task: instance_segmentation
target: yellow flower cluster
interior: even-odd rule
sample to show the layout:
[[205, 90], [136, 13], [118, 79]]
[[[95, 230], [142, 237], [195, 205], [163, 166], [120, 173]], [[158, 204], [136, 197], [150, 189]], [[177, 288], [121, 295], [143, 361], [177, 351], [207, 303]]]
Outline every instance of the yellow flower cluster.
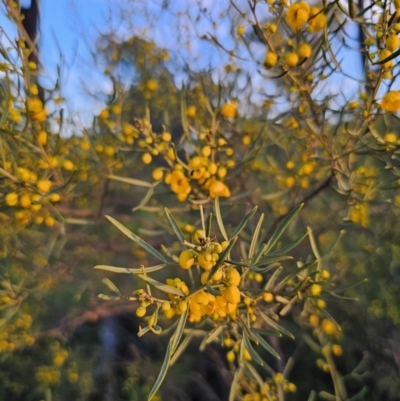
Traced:
[[294, 30], [300, 30], [308, 22], [308, 31], [319, 31], [323, 29], [326, 24], [326, 17], [324, 13], [321, 8], [317, 7], [310, 7], [308, 3], [302, 1], [293, 4], [289, 6], [287, 12], [286, 16], [286, 20], [289, 26]]
[[202, 291], [189, 298], [189, 308], [190, 310], [189, 321], [193, 323], [198, 322], [206, 315], [213, 316], [211, 317], [215, 320], [226, 317], [227, 315], [234, 316], [237, 310], [237, 306], [240, 301], [241, 296], [238, 287], [232, 285], [221, 291], [221, 296], [214, 296], [206, 291]]
[[[199, 156], [195, 156], [190, 159], [188, 166], [189, 171], [187, 176], [183, 167], [179, 164], [175, 164], [174, 168], [165, 176], [165, 183], [169, 185], [171, 189], [171, 191], [177, 194], [178, 200], [185, 201], [192, 190], [190, 180], [195, 180], [202, 189], [206, 190], [211, 198], [220, 197], [230, 197], [231, 195], [230, 191], [226, 184], [219, 179], [225, 177], [227, 170], [225, 166], [218, 166], [205, 157]], [[159, 175], [157, 168], [153, 173], [153, 175]]]
[[395, 112], [399, 110], [400, 110], [400, 91], [388, 91], [384, 96], [381, 102], [381, 108], [386, 111], [391, 112]]
[[38, 382], [47, 386], [56, 386], [59, 384], [61, 376], [60, 369], [59, 371], [56, 367], [50, 366], [41, 366], [36, 369], [35, 378]]

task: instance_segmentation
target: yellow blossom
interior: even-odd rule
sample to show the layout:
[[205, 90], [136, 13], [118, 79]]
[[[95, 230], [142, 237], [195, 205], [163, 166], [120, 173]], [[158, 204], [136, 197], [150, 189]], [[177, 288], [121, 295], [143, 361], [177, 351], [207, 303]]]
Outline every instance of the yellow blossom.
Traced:
[[236, 101], [232, 101], [225, 104], [221, 109], [221, 115], [226, 118], [233, 118], [236, 116], [237, 110], [237, 103]]
[[290, 5], [287, 11], [286, 20], [288, 24], [292, 29], [297, 30], [301, 28], [307, 21], [309, 17], [310, 11], [310, 6], [305, 2], [303, 1]]
[[382, 100], [381, 104], [381, 108], [384, 110], [391, 112], [395, 112], [399, 110], [400, 110], [400, 91], [391, 91], [387, 93], [386, 93]]
[[211, 198], [215, 198], [216, 196], [223, 197], [230, 197], [231, 195], [229, 188], [222, 182], [217, 180], [213, 180], [210, 184], [208, 190], [209, 188], [209, 194]]
[[318, 7], [311, 7], [310, 12], [310, 18], [308, 22], [311, 29], [314, 32], [322, 30], [326, 24], [326, 18], [325, 14], [321, 11], [322, 9]]
[[276, 53], [272, 52], [268, 52], [265, 57], [264, 61], [264, 65], [266, 68], [270, 68], [276, 65], [276, 64], [278, 60], [278, 56]]
[[312, 48], [308, 43], [304, 43], [300, 45], [297, 50], [297, 54], [302, 58], [307, 58], [311, 56], [312, 52]]

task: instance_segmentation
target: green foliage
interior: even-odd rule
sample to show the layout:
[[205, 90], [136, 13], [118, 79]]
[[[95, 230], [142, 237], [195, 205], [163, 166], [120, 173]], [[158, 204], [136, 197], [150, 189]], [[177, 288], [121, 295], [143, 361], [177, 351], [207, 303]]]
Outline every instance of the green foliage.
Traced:
[[[183, 42], [170, 51], [160, 48], [148, 37], [136, 35], [123, 39], [110, 32], [98, 37], [94, 58], [113, 87], [112, 95], [96, 94], [105, 104], [88, 129], [64, 120], [61, 78], [39, 99], [38, 66], [30, 60], [17, 3], [3, 1], [7, 16], [17, 27], [16, 37], [4, 37], [0, 47], [0, 371], [0, 399], [87, 399], [94, 396], [99, 382], [111, 386], [120, 399], [168, 399], [167, 386], [174, 386], [173, 372], [190, 371], [191, 354], [216, 346], [226, 360], [230, 400], [334, 399], [338, 400], [397, 399], [397, 384], [400, 320], [398, 282], [400, 278], [399, 230], [396, 222], [399, 216], [398, 115], [400, 97], [395, 88], [400, 44], [397, 1], [373, 2], [362, 11], [356, 3], [324, 2], [318, 5], [306, 2], [232, 1], [218, 14], [197, 7], [171, 20], [169, 29], [188, 32], [186, 15], [197, 14], [196, 27], [207, 22], [211, 30], [200, 39], [221, 64], [200, 72], [194, 57], [182, 66]], [[98, 334], [107, 317], [136, 312], [132, 338], [159, 346], [160, 361], [141, 355], [141, 363], [133, 360], [114, 385]], [[364, 59], [359, 76], [350, 77], [344, 60], [353, 54], [348, 42], [354, 21], [362, 35], [352, 42]], [[337, 86], [338, 78], [357, 81], [355, 92], [334, 92], [323, 87], [324, 83]], [[173, 75], [185, 71], [187, 84], [177, 87]], [[67, 125], [74, 136], [61, 135]], [[146, 4], [136, 11], [146, 17]], [[120, 77], [129, 70], [129, 83]], [[199, 38], [189, 37], [197, 46]]]

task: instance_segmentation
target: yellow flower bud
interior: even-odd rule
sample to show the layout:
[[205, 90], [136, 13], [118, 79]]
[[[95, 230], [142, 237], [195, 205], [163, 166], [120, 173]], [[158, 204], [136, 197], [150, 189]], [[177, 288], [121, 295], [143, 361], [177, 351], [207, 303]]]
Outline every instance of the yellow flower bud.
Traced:
[[320, 295], [322, 291], [322, 287], [318, 284], [313, 284], [312, 286], [311, 284], [310, 290], [310, 294], [314, 296], [318, 296]]
[[400, 39], [396, 34], [392, 34], [390, 35], [389, 35], [386, 41], [386, 49], [390, 51], [395, 51], [400, 45]]
[[185, 250], [180, 254], [179, 259], [179, 264], [181, 268], [185, 269], [185, 270], [190, 268], [194, 263], [195, 252], [192, 250]]
[[238, 271], [234, 268], [229, 268], [226, 273], [226, 281], [229, 286], [236, 286], [236, 288], [239, 284], [241, 279], [241, 277]]
[[267, 68], [271, 68], [271, 67], [275, 66], [278, 60], [278, 56], [276, 53], [272, 52], [268, 52], [265, 57], [263, 65]]
[[65, 160], [63, 163], [63, 167], [66, 171], [70, 171], [74, 170], [75, 167], [74, 166], [73, 162], [70, 160]]
[[234, 362], [236, 358], [236, 355], [234, 351], [233, 350], [229, 351], [226, 355], [227, 361], [230, 362]]
[[55, 223], [55, 219], [51, 216], [47, 216], [44, 221], [45, 225], [49, 227], [53, 227]]
[[[391, 55], [391, 53], [389, 50], [385, 49], [384, 49], [379, 52], [378, 62], [379, 61], [381, 61], [385, 59]], [[379, 65], [383, 68], [390, 69], [393, 65], [393, 60], [391, 60]]]
[[302, 58], [307, 58], [311, 56], [312, 52], [312, 48], [308, 43], [304, 43], [300, 45], [297, 50], [297, 54]]
[[235, 287], [234, 285], [230, 286], [224, 291], [223, 295], [227, 301], [233, 304], [236, 304], [240, 302], [240, 292], [236, 285]]
[[274, 298], [273, 294], [269, 292], [265, 292], [264, 294], [263, 292], [262, 298], [265, 302], [269, 303], [273, 301], [274, 299]]
[[142, 318], [140, 317], [144, 317], [146, 314], [146, 308], [142, 306], [139, 306], [136, 311], [136, 316]]
[[50, 191], [52, 184], [53, 183], [49, 180], [45, 180], [47, 179], [43, 180], [39, 180], [36, 184], [36, 186], [39, 190], [40, 191], [45, 193]]
[[27, 209], [31, 207], [31, 199], [30, 194], [24, 193], [19, 199], [19, 203], [22, 208], [26, 208]]
[[12, 193], [8, 193], [5, 198], [5, 202], [7, 206], [11, 207], [15, 206], [18, 202], [18, 194], [15, 192], [10, 192]]
[[150, 153], [144, 153], [142, 156], [142, 162], [147, 165], [148, 164], [150, 164], [152, 160], [152, 157]]
[[209, 255], [211, 258], [211, 255], [207, 253], [200, 253], [198, 256], [198, 262], [199, 266], [203, 268], [205, 270], [209, 270], [213, 267], [214, 263], [211, 259], [209, 262], [206, 258], [206, 255]]
[[299, 59], [299, 56], [295, 53], [291, 52], [291, 53], [286, 54], [285, 58], [286, 64], [289, 68], [295, 67], [298, 63]]
[[162, 168], [158, 168], [154, 170], [153, 170], [152, 174], [152, 178], [156, 181], [158, 181], [162, 179], [164, 174], [164, 173]]

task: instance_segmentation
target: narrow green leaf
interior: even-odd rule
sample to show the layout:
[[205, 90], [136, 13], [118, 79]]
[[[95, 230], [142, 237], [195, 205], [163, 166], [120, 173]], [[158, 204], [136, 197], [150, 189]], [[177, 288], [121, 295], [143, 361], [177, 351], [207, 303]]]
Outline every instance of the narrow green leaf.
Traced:
[[223, 323], [222, 325], [218, 326], [213, 330], [204, 336], [199, 348], [200, 351], [203, 352], [208, 344], [212, 342], [223, 330], [225, 326]]
[[275, 257], [277, 256], [284, 255], [299, 245], [309, 234], [308, 231], [301, 235], [301, 236], [291, 243], [285, 247], [277, 251], [269, 253], [267, 257], [271, 257], [271, 256]]
[[310, 244], [313, 252], [316, 259], [319, 260], [321, 259], [320, 253], [315, 239], [311, 228], [309, 227], [307, 227], [308, 232], [309, 234]]
[[98, 298], [104, 300], [112, 300], [121, 299], [121, 296], [111, 295], [102, 294], [98, 294]]
[[220, 291], [217, 290], [213, 288], [208, 284], [206, 284], [206, 288], [207, 292], [208, 292], [213, 295], [216, 296], [217, 296], [221, 295]]
[[121, 292], [119, 290], [108, 278], [104, 278], [102, 281], [111, 291], [119, 295], [120, 296], [122, 296]]
[[317, 396], [315, 391], [313, 389], [310, 393], [310, 394], [307, 401], [314, 401], [316, 400], [316, 396]]
[[128, 268], [112, 266], [104, 265], [96, 265], [93, 269], [100, 270], [104, 270], [116, 273], [129, 274], [140, 274], [144, 272], [147, 273], [153, 272], [159, 270], [160, 270], [166, 266], [168, 265], [164, 263], [165, 264], [162, 264], [145, 268]]
[[277, 268], [281, 266], [280, 263], [276, 262], [271, 264], [264, 267], [259, 267], [250, 265], [249, 267], [252, 271], [261, 273], [265, 273], [275, 268]]
[[279, 359], [281, 359], [279, 355], [276, 351], [260, 334], [256, 333], [255, 334], [253, 330], [253, 333], [256, 337], [258, 340], [260, 345], [267, 351], [276, 358]]
[[229, 401], [235, 401], [236, 393], [236, 387], [237, 389], [239, 379], [242, 373], [242, 368], [240, 367], [238, 367], [234, 375], [231, 385], [229, 396]]
[[185, 240], [184, 234], [182, 232], [180, 228], [172, 214], [168, 208], [165, 208], [165, 212], [170, 223], [178, 238], [181, 242]]
[[168, 261], [162, 255], [149, 244], [140, 238], [140, 237], [133, 233], [128, 229], [116, 220], [110, 216], [106, 215], [106, 218], [113, 224], [124, 234], [129, 238], [135, 242], [140, 246], [162, 261], [166, 263]]
[[225, 229], [222, 218], [221, 214], [220, 207], [219, 197], [217, 196], [215, 197], [214, 208], [218, 226], [223, 237], [227, 242], [228, 240], [228, 236]]
[[249, 251], [248, 257], [251, 258], [252, 258], [255, 253], [256, 248], [263, 221], [264, 217], [264, 213], [262, 213], [255, 229], [254, 232], [250, 246]]
[[246, 333], [248, 337], [258, 345], [258, 341], [255, 335], [254, 336], [250, 329], [240, 316], [237, 317], [237, 322], [241, 327], [245, 335]]
[[262, 359], [254, 349], [252, 346], [250, 341], [247, 335], [245, 333], [243, 337], [243, 338], [245, 346], [252, 359], [252, 360], [256, 362], [262, 366], [264, 365], [264, 361]]
[[229, 244], [227, 248], [219, 255], [219, 258], [214, 267], [211, 269], [207, 279], [208, 282], [213, 276], [218, 269], [224, 262], [227, 256], [228, 255], [235, 244], [237, 240], [237, 237], [235, 237], [231, 239]]
[[138, 274], [138, 278], [139, 277], [151, 285], [155, 287], [159, 290], [164, 292], [169, 293], [180, 296], [185, 296], [180, 290], [176, 288], [160, 282], [151, 278], [148, 276], [142, 274]]
[[262, 256], [265, 252], [267, 248], [267, 245], [263, 243], [257, 252], [252, 259], [251, 263], [253, 264], [257, 264]]
[[352, 20], [353, 18], [354, 20], [355, 14], [355, 8], [354, 1], [352, 0], [348, 0], [348, 8], [349, 14]]
[[175, 363], [186, 349], [194, 335], [194, 331], [192, 329], [186, 336], [176, 350], [170, 361], [170, 367], [174, 365]]
[[290, 312], [294, 305], [298, 300], [298, 299], [297, 295], [295, 295], [286, 306], [282, 308], [282, 309], [279, 313], [280, 316], [285, 316]]
[[189, 306], [186, 311], [182, 313], [178, 321], [178, 324], [176, 329], [172, 337], [171, 348], [171, 355], [174, 354], [179, 344], [187, 319], [189, 308]]
[[266, 253], [267, 253], [272, 249], [284, 232], [293, 219], [294, 219], [304, 205], [304, 203], [303, 203], [299, 205], [286, 216], [278, 228], [275, 232], [271, 237], [267, 244], [267, 246]]
[[158, 390], [162, 383], [166, 375], [169, 365], [171, 357], [171, 339], [168, 345], [165, 357], [158, 377], [153, 387], [150, 392], [148, 397], [148, 401], [150, 401], [154, 396]]
[[[255, 333], [259, 334], [261, 336], [267, 336], [282, 337], [282, 333], [281, 333], [276, 330], [272, 329], [268, 329], [252, 328], [252, 332]], [[277, 305], [276, 303], [275, 305]]]
[[312, 337], [311, 338], [308, 334], [304, 334], [302, 335], [303, 339], [313, 351], [319, 354], [322, 352], [322, 347], [314, 341]]
[[238, 235], [244, 228], [248, 222], [253, 216], [257, 210], [257, 206], [255, 206], [250, 213], [249, 213], [244, 217], [235, 230], [232, 235], [232, 238], [238, 236]]
[[359, 301], [359, 299], [358, 298], [342, 296], [337, 294], [333, 292], [329, 292], [327, 293], [334, 297], [339, 299], [353, 301]]
[[214, 339], [216, 337], [222, 332], [225, 326], [223, 323], [222, 325], [218, 326], [213, 332], [209, 333], [209, 334], [206, 338], [206, 344], [207, 344], [211, 343]]
[[148, 182], [132, 178], [126, 177], [122, 177], [113, 175], [109, 175], [107, 178], [118, 181], [133, 185], [138, 186], [147, 187], [149, 188], [153, 186], [153, 184]]
[[318, 395], [319, 395], [319, 399], [320, 398], [327, 401], [337, 401], [338, 398], [333, 394], [331, 394], [325, 391], [320, 391]]
[[333, 291], [332, 292], [336, 294], [339, 292], [342, 292], [350, 288], [358, 285], [368, 281], [368, 279], [364, 278], [362, 279], [358, 279], [353, 281], [338, 288]]
[[278, 268], [272, 275], [268, 281], [264, 288], [267, 292], [268, 291], [272, 289], [274, 285], [276, 280], [281, 273], [284, 267], [280, 266]]
[[286, 260], [293, 260], [293, 257], [291, 256], [287, 256], [283, 255], [279, 256], [271, 256], [269, 255], [265, 257], [259, 260], [259, 261], [257, 264], [257, 266], [261, 267], [266, 265], [270, 265], [270, 264]]
[[134, 212], [141, 209], [142, 208], [146, 205], [153, 195], [154, 193], [154, 188], [153, 186], [148, 189], [148, 190], [138, 205], [133, 208], [132, 207], [132, 212]]
[[206, 231], [206, 236], [209, 237], [211, 236], [212, 220], [213, 215], [214, 214], [210, 213], [207, 220]]
[[295, 339], [294, 335], [287, 330], [269, 317], [264, 312], [260, 311], [260, 315], [267, 324], [274, 329], [275, 329], [283, 334], [284, 334], [292, 338], [293, 339]]
[[317, 261], [313, 261], [313, 262], [308, 263], [299, 268], [297, 268], [278, 283], [274, 289], [276, 291], [280, 290], [286, 283], [288, 281], [296, 276], [301, 272], [312, 267], [318, 263]]

